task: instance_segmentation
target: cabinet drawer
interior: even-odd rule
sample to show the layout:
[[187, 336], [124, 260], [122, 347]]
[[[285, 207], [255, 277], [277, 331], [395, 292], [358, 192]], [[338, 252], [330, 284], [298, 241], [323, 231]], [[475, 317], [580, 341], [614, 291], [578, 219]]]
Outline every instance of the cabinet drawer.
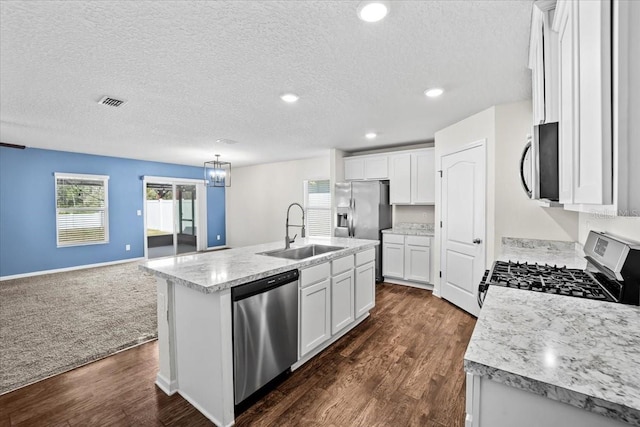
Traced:
[[356, 266], [360, 266], [375, 259], [375, 248], [373, 248], [356, 254], [355, 257], [355, 264]]
[[354, 255], [350, 255], [345, 257], [333, 260], [331, 263], [332, 267], [331, 274], [333, 276], [348, 271], [354, 267]]
[[329, 278], [330, 274], [330, 264], [327, 262], [322, 264], [306, 268], [301, 270], [300, 275], [300, 285], [302, 289], [313, 284]]
[[404, 235], [392, 234], [383, 234], [383, 242], [386, 243], [391, 243], [404, 244], [405, 240], [405, 236]]
[[406, 243], [410, 245], [421, 246], [430, 246], [431, 240], [431, 238], [427, 236], [407, 236]]

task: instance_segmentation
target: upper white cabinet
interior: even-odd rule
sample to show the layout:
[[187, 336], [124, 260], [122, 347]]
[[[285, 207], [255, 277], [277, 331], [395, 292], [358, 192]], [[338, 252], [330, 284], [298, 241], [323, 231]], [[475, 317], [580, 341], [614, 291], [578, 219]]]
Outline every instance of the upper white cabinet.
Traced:
[[389, 154], [390, 171], [389, 169], [390, 191], [390, 204], [396, 204], [419, 205], [429, 205], [435, 203], [435, 152], [434, 148], [428, 148], [409, 152], [393, 154]]
[[560, 202], [566, 204], [608, 205], [612, 203], [613, 182], [612, 143], [612, 53], [611, 49], [612, 35], [612, 2], [598, 0], [583, 2], [568, 0], [558, 0], [552, 28], [558, 33], [559, 55], [560, 110], [559, 121]]
[[388, 156], [386, 155], [375, 155], [357, 156], [346, 158], [344, 160], [345, 180], [364, 180], [371, 179], [376, 180], [387, 179], [389, 178], [388, 167]]
[[535, 2], [533, 6], [529, 54], [529, 67], [532, 73], [533, 125], [559, 121], [559, 98], [558, 33], [552, 30], [552, 25], [556, 0], [551, 0]]

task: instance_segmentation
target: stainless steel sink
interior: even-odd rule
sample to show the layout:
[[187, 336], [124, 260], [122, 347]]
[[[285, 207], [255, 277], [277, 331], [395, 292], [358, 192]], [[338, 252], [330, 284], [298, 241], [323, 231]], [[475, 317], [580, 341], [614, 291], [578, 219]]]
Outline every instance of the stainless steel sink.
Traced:
[[326, 253], [346, 249], [343, 247], [333, 246], [314, 244], [303, 246], [304, 247], [285, 249], [280, 249], [258, 253], [258, 254], [276, 257], [296, 260], [300, 260]]

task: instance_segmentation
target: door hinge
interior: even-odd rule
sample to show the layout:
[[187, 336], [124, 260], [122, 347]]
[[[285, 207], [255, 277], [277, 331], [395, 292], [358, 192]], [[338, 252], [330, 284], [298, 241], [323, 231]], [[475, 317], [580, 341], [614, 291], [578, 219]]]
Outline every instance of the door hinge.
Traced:
[[443, 175], [442, 174], [442, 170], [439, 170], [438, 172], [440, 176], [441, 179]]
[[439, 276], [441, 279], [442, 275], [442, 271], [439, 272]]
[[442, 220], [441, 222], [440, 220], [440, 228], [442, 228], [443, 224]]

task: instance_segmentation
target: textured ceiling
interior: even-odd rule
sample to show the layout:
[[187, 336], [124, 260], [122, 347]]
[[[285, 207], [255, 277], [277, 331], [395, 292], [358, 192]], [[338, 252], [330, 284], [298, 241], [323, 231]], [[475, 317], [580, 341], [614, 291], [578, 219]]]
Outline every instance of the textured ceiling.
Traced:
[[[62, 1], [0, 1], [0, 137], [2, 142], [44, 148], [197, 165], [219, 153], [236, 166], [324, 155], [329, 148], [359, 150], [432, 139], [435, 131], [494, 104], [530, 98], [530, 75], [526, 67], [531, 1], [392, 1], [389, 16], [374, 25], [360, 21], [356, 16], [357, 1]], [[128, 100], [121, 108], [105, 107], [96, 102], [106, 95]], [[424, 89], [439, 85], [447, 91], [438, 100], [424, 97]], [[291, 90], [301, 98], [293, 105], [282, 102], [278, 96]], [[235, 145], [221, 145], [213, 142], [221, 137], [240, 141]], [[377, 131], [380, 136], [372, 142], [364, 138], [366, 131]]]

